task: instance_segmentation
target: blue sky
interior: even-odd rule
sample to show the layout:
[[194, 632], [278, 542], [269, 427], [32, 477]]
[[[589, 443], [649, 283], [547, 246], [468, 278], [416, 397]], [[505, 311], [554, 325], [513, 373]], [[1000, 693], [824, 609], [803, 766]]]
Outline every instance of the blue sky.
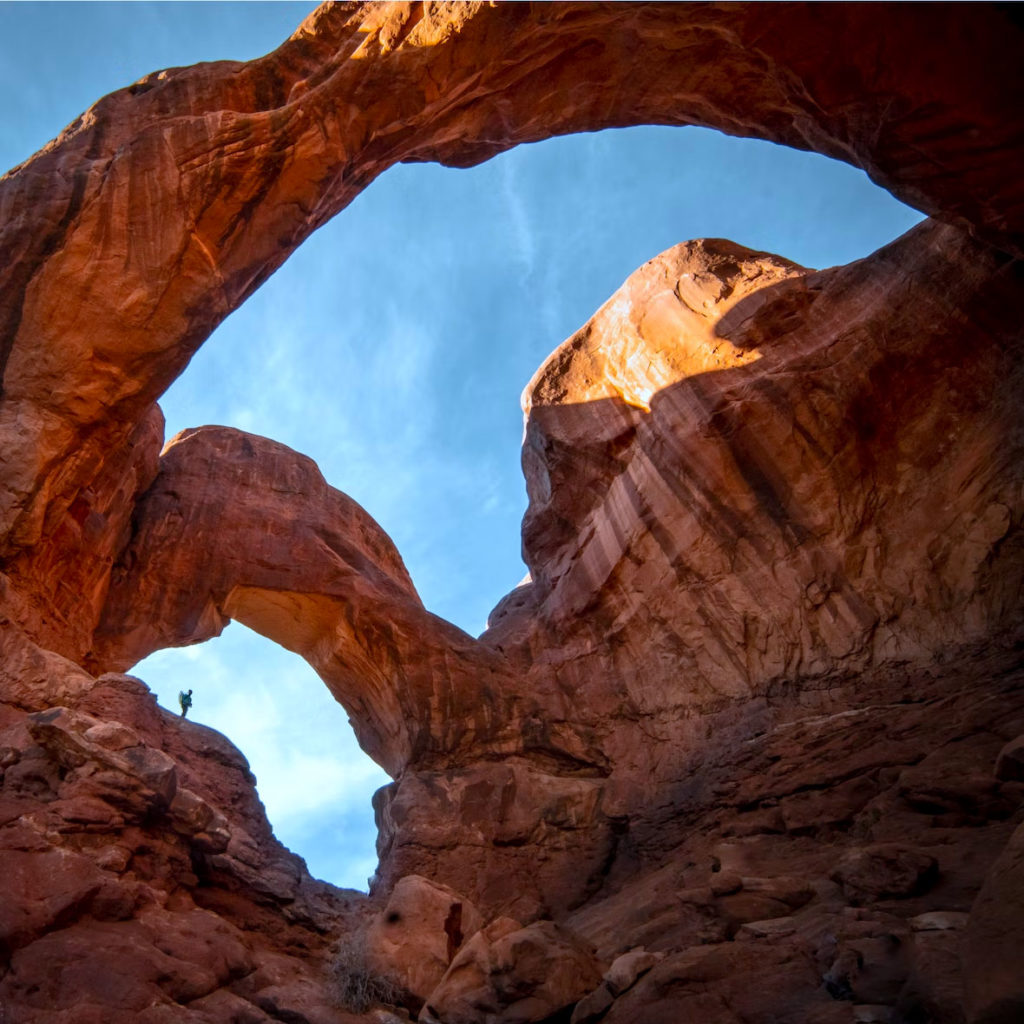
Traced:
[[[519, 465], [522, 389], [547, 354], [586, 320], [637, 266], [680, 240], [720, 236], [818, 268], [865, 256], [916, 223], [921, 216], [873, 186], [862, 172], [818, 156], [697, 129], [636, 128], [575, 136], [518, 148], [470, 170], [406, 164], [388, 170], [331, 223], [317, 232], [257, 294], [218, 329], [162, 400], [170, 435], [187, 427], [219, 422], [271, 437], [315, 458], [328, 481], [361, 502], [394, 539], [428, 608], [476, 635], [492, 606], [523, 577], [518, 531], [526, 496]], [[356, 747], [346, 716], [305, 663], [235, 623], [220, 638], [193, 649], [157, 653], [135, 668], [169, 708], [184, 685], [195, 689], [193, 717], [226, 733], [249, 757], [276, 833], [323, 878], [362, 889], [376, 862], [370, 794], [388, 779]], [[221, 58], [248, 59], [275, 48], [315, 5], [304, 3], [0, 3], [1, 163], [5, 169], [23, 160], [100, 96], [159, 68]]]

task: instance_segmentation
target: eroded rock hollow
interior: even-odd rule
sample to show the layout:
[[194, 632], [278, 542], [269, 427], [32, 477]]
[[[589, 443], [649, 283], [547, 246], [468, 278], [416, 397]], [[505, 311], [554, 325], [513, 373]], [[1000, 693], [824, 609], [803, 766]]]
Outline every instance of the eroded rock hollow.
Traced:
[[[1021, 523], [1024, 482], [1021, 31], [1011, 8], [990, 5], [325, 4], [267, 58], [160, 72], [102, 100], [45, 149], [0, 180], [0, 460], [0, 869], [0, 1017], [9, 1024], [302, 1021], [597, 1022], [1008, 1024], [1024, 1019], [1024, 696]], [[932, 218], [862, 261], [820, 272], [716, 238], [684, 242], [646, 263], [539, 370], [524, 392], [527, 582], [499, 603], [483, 636], [474, 639], [425, 610], [389, 537], [298, 452], [232, 429], [202, 426], [164, 444], [158, 397], [206, 337], [311, 232], [395, 161], [477, 162], [515, 144], [566, 132], [641, 123], [698, 124], [815, 150], [853, 163]], [[317, 882], [271, 835], [244, 758], [220, 735], [167, 714], [128, 669], [149, 652], [213, 637], [234, 617], [307, 658], [351, 717], [361, 744], [395, 779], [376, 798], [381, 868], [370, 897]]]

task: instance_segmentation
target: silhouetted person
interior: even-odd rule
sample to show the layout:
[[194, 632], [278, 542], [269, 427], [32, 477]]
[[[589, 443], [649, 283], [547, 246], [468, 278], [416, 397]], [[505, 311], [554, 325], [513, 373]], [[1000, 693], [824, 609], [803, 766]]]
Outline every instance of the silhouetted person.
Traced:
[[181, 718], [184, 719], [192, 705], [192, 690], [190, 689], [186, 692], [183, 691], [179, 692], [179, 702], [181, 709]]

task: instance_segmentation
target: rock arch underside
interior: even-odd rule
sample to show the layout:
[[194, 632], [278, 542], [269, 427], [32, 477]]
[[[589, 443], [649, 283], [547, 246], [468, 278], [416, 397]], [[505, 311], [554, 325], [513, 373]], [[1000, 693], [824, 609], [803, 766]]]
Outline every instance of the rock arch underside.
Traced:
[[[1024, 43], [1017, 10], [1005, 5], [500, 4], [324, 4], [268, 57], [159, 72], [101, 100], [44, 149], [0, 180], [0, 888], [0, 1020], [7, 1024], [421, 1021], [766, 1024], [1008, 1024], [1024, 1020], [1024, 674], [1022, 658]], [[471, 165], [523, 141], [641, 123], [708, 126], [845, 159], [931, 218], [866, 259], [820, 272], [719, 239], [685, 242], [646, 263], [539, 370], [526, 389], [524, 553], [532, 578], [497, 605], [485, 634], [474, 639], [425, 610], [389, 537], [305, 457], [265, 438], [201, 426], [164, 445], [158, 398], [206, 337], [312, 232], [396, 161]], [[234, 617], [307, 658], [349, 713], [361, 744], [395, 779], [375, 797], [381, 868], [369, 897], [318, 882], [272, 836], [243, 756], [219, 734], [166, 713], [129, 669], [150, 651], [213, 637]], [[343, 995], [362, 976], [390, 982], [384, 1010]]]

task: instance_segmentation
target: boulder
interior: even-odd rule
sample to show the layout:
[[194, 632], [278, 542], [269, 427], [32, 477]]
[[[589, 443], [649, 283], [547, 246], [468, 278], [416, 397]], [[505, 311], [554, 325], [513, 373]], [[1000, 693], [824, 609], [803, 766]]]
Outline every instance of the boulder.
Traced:
[[666, 954], [647, 951], [640, 946], [617, 957], [605, 973], [603, 980], [613, 995], [618, 996], [633, 985], [637, 979], [665, 958]]
[[924, 891], [935, 882], [938, 872], [937, 861], [932, 856], [912, 847], [896, 844], [879, 844], [856, 850], [844, 856], [830, 876], [841, 885], [845, 896], [856, 905], [888, 898], [906, 898]]
[[375, 916], [360, 941], [365, 942], [367, 968], [371, 973], [391, 976], [399, 987], [413, 996], [420, 1006], [437, 986], [460, 949], [481, 928], [480, 916], [471, 902], [452, 890], [416, 875], [408, 875], [399, 880], [392, 891], [383, 910]]
[[[178, 786], [175, 761], [163, 752], [147, 746], [123, 724], [102, 723], [79, 712], [59, 707], [31, 714], [28, 719], [30, 733], [69, 773], [68, 782], [81, 782], [86, 789], [95, 782], [98, 793], [116, 805], [124, 805], [137, 814], [168, 809]], [[117, 737], [112, 750], [107, 744], [113, 736]], [[97, 735], [108, 742], [99, 743], [94, 740]]]
[[499, 918], [477, 933], [455, 958], [441, 982], [430, 995], [419, 1019], [424, 1024], [474, 1024], [484, 1018], [499, 1024], [522, 1024], [543, 1021], [572, 1006], [598, 986], [602, 979], [600, 965], [589, 948], [570, 932], [552, 922], [537, 922], [523, 928], [509, 918]]

